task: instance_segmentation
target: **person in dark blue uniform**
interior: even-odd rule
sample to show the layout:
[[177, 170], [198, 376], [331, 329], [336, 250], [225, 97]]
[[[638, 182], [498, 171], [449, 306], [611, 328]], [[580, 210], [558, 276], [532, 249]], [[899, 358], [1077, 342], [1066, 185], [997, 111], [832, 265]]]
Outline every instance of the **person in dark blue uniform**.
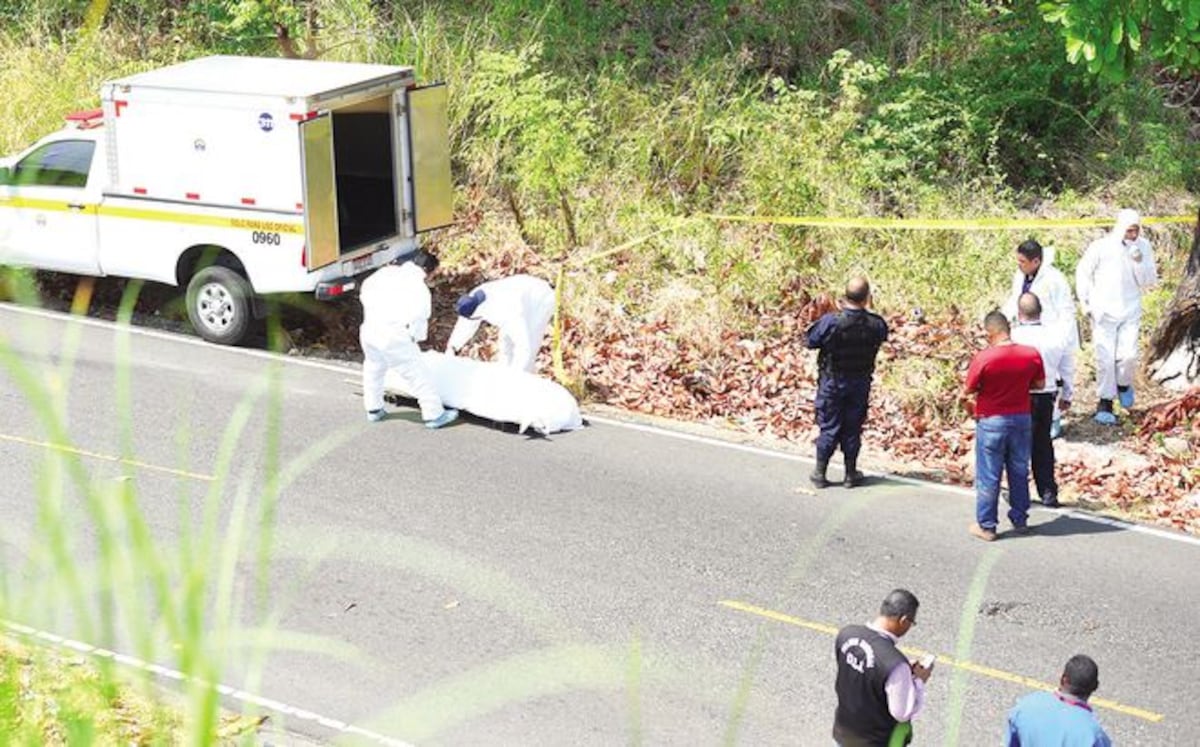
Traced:
[[807, 332], [807, 346], [818, 350], [819, 381], [815, 402], [816, 418], [820, 432], [816, 442], [817, 464], [809, 479], [820, 489], [830, 485], [826, 475], [828, 465], [837, 447], [841, 448], [845, 464], [844, 485], [849, 488], [860, 485], [865, 477], [857, 470], [857, 460], [861, 447], [861, 430], [867, 415], [870, 390], [877, 352], [889, 334], [884, 318], [867, 310], [871, 299], [869, 282], [857, 276], [848, 282], [840, 311], [824, 314]]

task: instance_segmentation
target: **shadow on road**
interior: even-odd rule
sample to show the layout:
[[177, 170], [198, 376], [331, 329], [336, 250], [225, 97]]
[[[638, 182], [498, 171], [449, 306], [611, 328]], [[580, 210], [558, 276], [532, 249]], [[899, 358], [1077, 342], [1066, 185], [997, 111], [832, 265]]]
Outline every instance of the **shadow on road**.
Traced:
[[1036, 536], [1047, 536], [1054, 537], [1078, 535], [1100, 534], [1125, 531], [1135, 525], [1122, 522], [1117, 525], [1095, 521], [1084, 518], [1060, 514], [1051, 521], [1035, 525], [1035, 532]]
[[[461, 411], [458, 421], [446, 427], [453, 428], [469, 424], [503, 432], [507, 434], [518, 435], [530, 440], [539, 440], [552, 441], [557, 434], [545, 435], [531, 428], [521, 433], [519, 424], [504, 422], [498, 422], [478, 416], [466, 411]], [[420, 423], [419, 405], [416, 400], [399, 395], [389, 391], [385, 396], [385, 402], [394, 406], [409, 408], [405, 411], [392, 411], [389, 415], [389, 419], [405, 420]], [[585, 418], [584, 423], [585, 428], [591, 425]]]

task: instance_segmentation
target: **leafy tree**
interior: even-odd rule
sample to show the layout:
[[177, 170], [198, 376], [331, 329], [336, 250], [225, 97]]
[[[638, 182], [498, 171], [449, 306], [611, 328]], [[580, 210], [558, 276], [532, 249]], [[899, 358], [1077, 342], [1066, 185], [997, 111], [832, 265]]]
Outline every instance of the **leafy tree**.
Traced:
[[1200, 0], [1052, 0], [1039, 5], [1046, 21], [1060, 26], [1065, 39], [1068, 60], [1074, 64], [1084, 62], [1091, 73], [1110, 80], [1122, 80], [1131, 73], [1140, 54], [1148, 54], [1151, 59], [1175, 72], [1186, 75], [1200, 72]]

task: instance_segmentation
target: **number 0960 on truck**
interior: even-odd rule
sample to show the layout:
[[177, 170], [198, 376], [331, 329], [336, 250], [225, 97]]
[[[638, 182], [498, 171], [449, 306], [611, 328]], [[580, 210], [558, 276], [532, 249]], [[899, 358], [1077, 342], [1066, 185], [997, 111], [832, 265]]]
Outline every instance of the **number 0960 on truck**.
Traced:
[[324, 301], [353, 291], [360, 276], [417, 248], [421, 233], [451, 224], [453, 216], [445, 86], [417, 86], [410, 67], [320, 61], [217, 56], [202, 58], [108, 82], [101, 87], [101, 109], [71, 114], [65, 127], [0, 163], [0, 264], [88, 275], [145, 279], [187, 288], [187, 314], [200, 336], [215, 343], [238, 344], [264, 308], [259, 299], [265, 294], [311, 292]]

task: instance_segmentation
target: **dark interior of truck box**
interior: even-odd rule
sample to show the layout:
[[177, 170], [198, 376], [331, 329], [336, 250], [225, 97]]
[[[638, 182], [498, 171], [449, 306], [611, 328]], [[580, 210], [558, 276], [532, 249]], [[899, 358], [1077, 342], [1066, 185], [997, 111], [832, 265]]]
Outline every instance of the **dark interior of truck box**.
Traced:
[[338, 215], [339, 244], [343, 254], [396, 234], [398, 223], [395, 192], [393, 139], [389, 113], [373, 112], [333, 113], [333, 134]]

